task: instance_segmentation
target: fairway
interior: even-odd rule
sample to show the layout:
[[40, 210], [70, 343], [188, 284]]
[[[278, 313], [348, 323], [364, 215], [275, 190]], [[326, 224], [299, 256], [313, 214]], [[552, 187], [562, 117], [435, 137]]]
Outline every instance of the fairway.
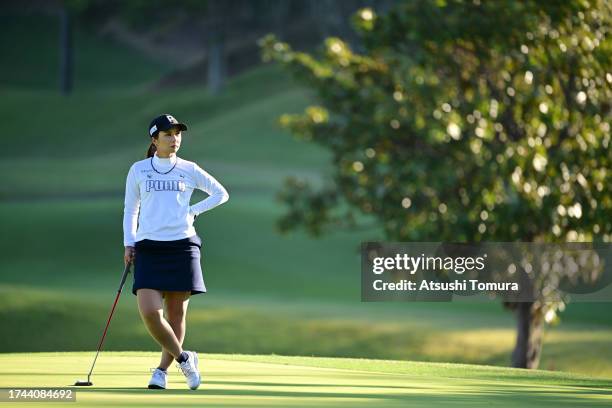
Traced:
[[[158, 354], [149, 352], [103, 352], [99, 358], [92, 379], [94, 387], [75, 388], [77, 402], [53, 403], [54, 407], [64, 406], [79, 407], [120, 406], [125, 407], [148, 406], [214, 406], [243, 407], [262, 406], [307, 407], [373, 406], [378, 407], [437, 406], [483, 406], [493, 405], [497, 407], [532, 406], [602, 407], [612, 405], [612, 380], [596, 379], [557, 372], [531, 371], [482, 366], [391, 361], [323, 358], [206, 354], [201, 356], [202, 386], [196, 391], [187, 390], [182, 374], [173, 367], [169, 369], [168, 390], [148, 390], [149, 368], [156, 366]], [[0, 354], [0, 387], [70, 387], [77, 378], [85, 378], [94, 354], [90, 352], [65, 353]], [[28, 406], [39, 406], [43, 404], [29, 402]]]

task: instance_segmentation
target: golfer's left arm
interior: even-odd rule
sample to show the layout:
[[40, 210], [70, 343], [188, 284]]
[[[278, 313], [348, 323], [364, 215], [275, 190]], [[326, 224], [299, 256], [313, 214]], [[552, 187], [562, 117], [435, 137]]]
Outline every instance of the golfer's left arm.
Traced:
[[191, 206], [190, 211], [195, 217], [204, 212], [212, 209], [228, 201], [229, 195], [226, 189], [215, 178], [195, 164], [193, 169], [197, 188], [209, 194], [209, 197]]

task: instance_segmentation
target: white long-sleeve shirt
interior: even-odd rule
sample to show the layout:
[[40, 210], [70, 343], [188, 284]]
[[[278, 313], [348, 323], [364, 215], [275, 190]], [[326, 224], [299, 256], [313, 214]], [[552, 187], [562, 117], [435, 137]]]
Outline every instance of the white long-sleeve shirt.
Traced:
[[[131, 166], [126, 181], [125, 202], [123, 224], [125, 246], [134, 246], [135, 242], [145, 239], [164, 241], [176, 240], [190, 237], [196, 234], [193, 222], [196, 216], [227, 201], [229, 196], [225, 188], [213, 177], [194, 163], [174, 156], [170, 158], [159, 158], [156, 153], [154, 157], [136, 162]], [[196, 188], [210, 194], [208, 198], [190, 206], [191, 195]]]

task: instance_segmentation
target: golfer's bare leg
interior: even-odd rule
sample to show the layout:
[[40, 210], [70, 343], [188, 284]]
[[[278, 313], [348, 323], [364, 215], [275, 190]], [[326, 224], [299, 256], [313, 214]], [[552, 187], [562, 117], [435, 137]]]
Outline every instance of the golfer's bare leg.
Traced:
[[154, 339], [176, 359], [183, 351], [181, 345], [168, 321], [163, 316], [163, 302], [161, 293], [155, 289], [143, 289], [137, 290], [137, 297], [140, 314], [143, 321], [148, 330]]
[[[190, 293], [189, 291], [185, 292], [166, 291], [164, 297], [166, 309], [166, 317], [176, 336], [181, 346], [182, 346], [184, 340], [186, 329], [186, 316]], [[166, 369], [170, 366], [173, 360], [173, 356], [165, 349], [162, 349], [162, 354], [159, 367]]]

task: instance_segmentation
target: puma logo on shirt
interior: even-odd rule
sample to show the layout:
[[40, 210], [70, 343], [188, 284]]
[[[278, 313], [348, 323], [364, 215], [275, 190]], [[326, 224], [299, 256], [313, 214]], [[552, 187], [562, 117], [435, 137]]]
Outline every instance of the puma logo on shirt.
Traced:
[[181, 191], [181, 192], [185, 191], [185, 182], [181, 180], [146, 180], [146, 191], [149, 192], [152, 190], [155, 191]]

